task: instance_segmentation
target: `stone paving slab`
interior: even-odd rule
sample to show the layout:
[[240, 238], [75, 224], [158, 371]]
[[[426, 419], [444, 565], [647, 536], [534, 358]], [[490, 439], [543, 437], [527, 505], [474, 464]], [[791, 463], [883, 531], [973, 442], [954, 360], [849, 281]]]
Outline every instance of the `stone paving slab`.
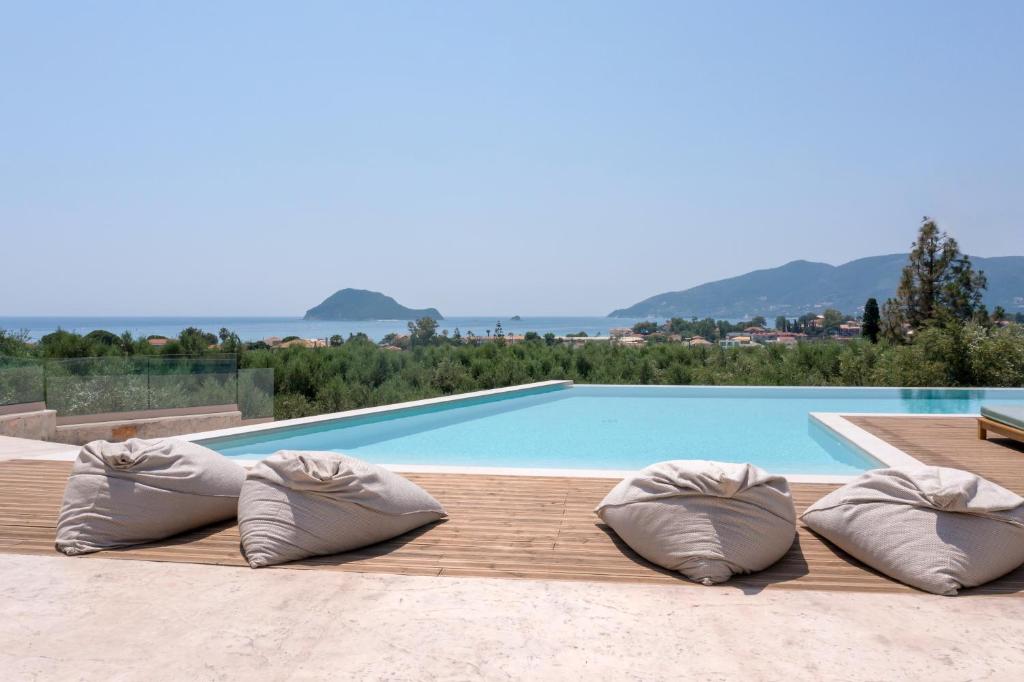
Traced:
[[120, 560], [0, 555], [0, 666], [4, 680], [305, 680], [334, 679], [371, 680], [791, 680], [1024, 680], [1024, 600], [985, 596], [949, 598], [923, 594], [887, 594], [786, 591], [745, 594], [739, 590], [674, 586], [467, 578], [438, 579], [428, 577], [307, 571], [280, 571]]

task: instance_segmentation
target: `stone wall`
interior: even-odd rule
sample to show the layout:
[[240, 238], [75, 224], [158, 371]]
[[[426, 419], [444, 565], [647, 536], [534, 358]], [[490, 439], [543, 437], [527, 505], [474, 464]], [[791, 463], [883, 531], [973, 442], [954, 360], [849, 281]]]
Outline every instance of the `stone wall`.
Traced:
[[54, 410], [41, 409], [27, 412], [0, 414], [0, 435], [36, 440], [50, 441], [54, 440], [56, 425], [56, 414]]
[[235, 427], [242, 425], [241, 412], [236, 411], [178, 416], [168, 416], [140, 419], [128, 419], [78, 424], [63, 424], [55, 427], [55, 436], [51, 439], [61, 443], [81, 445], [94, 440], [123, 441], [132, 438], [158, 438]]

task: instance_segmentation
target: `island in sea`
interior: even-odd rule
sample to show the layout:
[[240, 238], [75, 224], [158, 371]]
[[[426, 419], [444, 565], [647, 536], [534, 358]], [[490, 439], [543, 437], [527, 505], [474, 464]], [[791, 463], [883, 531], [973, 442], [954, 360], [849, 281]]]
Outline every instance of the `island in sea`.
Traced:
[[441, 321], [443, 316], [436, 308], [414, 309], [403, 306], [390, 297], [378, 292], [347, 288], [336, 292], [305, 313], [304, 319], [309, 320], [351, 321], [370, 320], [415, 320], [426, 316]]

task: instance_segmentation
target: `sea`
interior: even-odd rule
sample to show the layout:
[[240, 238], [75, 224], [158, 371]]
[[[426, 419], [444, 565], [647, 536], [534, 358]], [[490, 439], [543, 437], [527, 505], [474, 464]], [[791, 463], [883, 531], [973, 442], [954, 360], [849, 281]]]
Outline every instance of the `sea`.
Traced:
[[[180, 316], [170, 317], [82, 317], [60, 316], [0, 317], [0, 328], [10, 333], [25, 332], [34, 341], [58, 329], [84, 334], [99, 329], [119, 334], [128, 331], [135, 337], [156, 335], [175, 338], [183, 329], [192, 326], [217, 334], [222, 327], [234, 332], [244, 341], [256, 341], [271, 337], [328, 338], [339, 333], [344, 337], [361, 332], [377, 342], [390, 333], [406, 333], [408, 322], [403, 320], [347, 321], [318, 321], [289, 317]], [[486, 336], [494, 333], [499, 321], [505, 334], [522, 334], [530, 330], [542, 335], [549, 332], [560, 336], [584, 331], [588, 336], [605, 336], [614, 327], [629, 327], [641, 320], [637, 318], [581, 317], [524, 317], [517, 319], [500, 316], [477, 316], [473, 317], [451, 317], [438, 321], [438, 333], [447, 330], [450, 336], [457, 328], [462, 335]]]

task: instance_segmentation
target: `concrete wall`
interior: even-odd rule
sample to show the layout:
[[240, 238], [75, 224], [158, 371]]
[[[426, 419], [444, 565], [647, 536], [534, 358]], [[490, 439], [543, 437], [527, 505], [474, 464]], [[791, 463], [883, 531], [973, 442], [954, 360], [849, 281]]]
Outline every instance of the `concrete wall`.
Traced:
[[0, 435], [36, 440], [50, 441], [54, 440], [56, 425], [56, 411], [42, 409], [33, 411], [10, 414], [0, 414]]
[[55, 427], [55, 435], [51, 440], [62, 443], [81, 445], [94, 440], [122, 441], [132, 438], [158, 438], [235, 427], [242, 425], [241, 412], [237, 411], [162, 417], [142, 419], [126, 419], [101, 422], [77, 424], [63, 424]]

